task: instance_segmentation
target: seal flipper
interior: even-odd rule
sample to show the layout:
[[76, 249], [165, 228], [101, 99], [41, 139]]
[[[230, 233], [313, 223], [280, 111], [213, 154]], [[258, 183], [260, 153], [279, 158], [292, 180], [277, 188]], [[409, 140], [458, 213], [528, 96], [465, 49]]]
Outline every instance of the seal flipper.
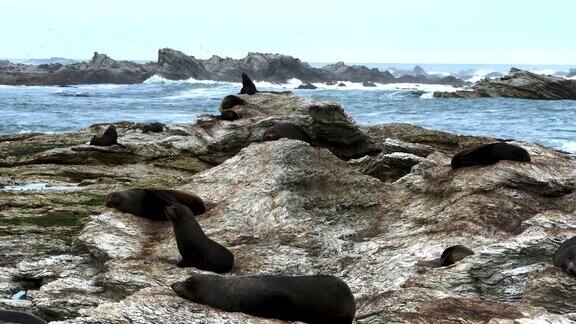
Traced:
[[177, 267], [182, 268], [194, 267], [194, 262], [190, 260], [184, 259], [183, 259], [177, 263]]

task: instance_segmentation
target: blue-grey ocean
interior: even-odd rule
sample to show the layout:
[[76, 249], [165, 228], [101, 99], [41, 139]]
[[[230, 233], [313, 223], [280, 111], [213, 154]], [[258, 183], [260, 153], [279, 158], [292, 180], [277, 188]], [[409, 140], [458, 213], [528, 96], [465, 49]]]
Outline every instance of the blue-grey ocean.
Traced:
[[[299, 83], [296, 79], [284, 85], [275, 85], [263, 82], [255, 83], [262, 90], [292, 90], [299, 96], [338, 101], [358, 123], [366, 125], [395, 122], [410, 123], [429, 128], [470, 135], [483, 135], [501, 138], [533, 141], [571, 152], [576, 154], [576, 101], [551, 101], [508, 99], [432, 99], [432, 91], [455, 89], [449, 86], [406, 84], [389, 84], [371, 88], [347, 82], [345, 87], [320, 85], [317, 90], [293, 90]], [[46, 132], [51, 133], [71, 131], [97, 123], [124, 121], [177, 123], [194, 122], [199, 114], [217, 114], [220, 101], [225, 95], [237, 93], [240, 88], [240, 83], [189, 80], [183, 81], [170, 81], [155, 76], [141, 84], [129, 85], [86, 85], [67, 87], [29, 86], [0, 86], [0, 134], [31, 132]]]

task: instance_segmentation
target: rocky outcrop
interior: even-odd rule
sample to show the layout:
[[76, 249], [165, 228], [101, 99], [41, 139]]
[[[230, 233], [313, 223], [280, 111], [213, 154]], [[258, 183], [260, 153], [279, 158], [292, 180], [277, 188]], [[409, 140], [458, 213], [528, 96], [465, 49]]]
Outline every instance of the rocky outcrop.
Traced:
[[566, 78], [572, 78], [576, 77], [576, 69], [570, 69], [566, 76]]
[[14, 64], [0, 65], [0, 84], [13, 85], [59, 85], [82, 84], [98, 84], [105, 83], [126, 84], [141, 83], [154, 74], [154, 69], [150, 69], [147, 65], [143, 65], [128, 61], [119, 61], [113, 60], [104, 54], [95, 53], [91, 60], [85, 63], [77, 63], [65, 65], [57, 63], [36, 65]]
[[320, 69], [314, 68], [298, 59], [287, 55], [262, 53], [250, 53], [245, 57], [241, 59], [222, 58], [218, 56], [214, 56], [206, 60], [199, 59], [169, 48], [163, 48], [158, 51], [158, 61], [153, 63], [142, 64], [126, 61], [116, 61], [103, 54], [96, 53], [90, 61], [64, 65], [59, 63], [35, 65], [4, 63], [0, 64], [0, 84], [15, 85], [63, 85], [97, 83], [109, 83], [124, 84], [139, 83], [156, 74], [171, 80], [193, 79], [239, 82], [241, 73], [246, 73], [254, 80], [278, 83], [284, 83], [289, 80], [295, 78], [307, 83], [312, 82], [350, 81], [359, 82], [367, 81], [384, 83], [397, 82], [414, 82], [427, 83], [454, 84], [455, 80], [442, 79], [420, 75], [416, 78], [396, 78], [386, 71], [380, 71], [376, 69], [369, 69], [363, 66], [348, 66], [341, 62]]
[[[514, 142], [530, 152], [532, 163], [499, 162], [493, 165], [451, 170], [450, 160], [455, 151], [494, 139], [462, 136], [399, 123], [366, 127], [357, 126], [337, 103], [313, 101], [289, 94], [259, 93], [251, 96], [239, 95], [243, 102], [231, 108], [246, 117], [233, 121], [222, 121], [212, 116], [201, 116], [195, 124], [167, 125], [162, 133], [142, 133], [137, 124], [117, 123], [118, 141], [124, 146], [93, 148], [86, 145], [93, 134], [99, 133], [108, 125], [96, 125], [78, 132], [52, 135], [36, 134], [0, 136], [0, 184], [50, 183], [46, 189], [21, 192], [0, 188], [0, 308], [21, 310], [64, 323], [168, 322], [279, 323], [238, 313], [230, 313], [186, 301], [170, 290], [170, 284], [202, 271], [175, 267], [179, 257], [170, 222], [155, 222], [103, 208], [105, 193], [137, 186], [151, 186], [195, 192], [206, 202], [208, 211], [197, 218], [205, 233], [234, 252], [237, 261], [230, 275], [259, 274], [303, 275], [324, 273], [339, 276], [350, 286], [357, 302], [356, 323], [457, 321], [462, 323], [528, 321], [568, 322], [575, 319], [574, 278], [552, 267], [552, 254], [560, 242], [576, 233], [576, 160], [567, 154], [532, 143]], [[314, 137], [314, 146], [298, 140], [259, 141], [264, 130], [280, 122], [295, 123]], [[425, 261], [438, 258], [446, 247], [463, 243], [476, 253], [447, 268], [428, 268]], [[14, 301], [10, 297], [18, 291], [26, 291], [26, 297]]]
[[311, 83], [305, 83], [307, 84], [303, 84], [297, 87], [296, 89], [301, 89], [312, 90], [317, 89], [317, 87]]
[[179, 51], [174, 50], [167, 48], [159, 49], [157, 63], [160, 70], [159, 73], [163, 76], [169, 79], [187, 79], [191, 78], [200, 79], [208, 79], [210, 74], [206, 69], [201, 62], [192, 56], [189, 56]]
[[471, 90], [466, 90], [451, 92], [435, 92], [433, 97], [440, 98], [471, 98], [498, 97], [553, 100], [566, 99], [576, 99], [576, 80], [568, 80], [564, 78], [555, 76], [537, 74], [513, 68], [508, 75], [493, 80], [489, 79], [482, 80], [473, 85]]
[[348, 66], [343, 62], [339, 62], [334, 64], [326, 65], [322, 69], [331, 75], [334, 80], [358, 82], [362, 82], [366, 81], [382, 83], [389, 83], [394, 81], [395, 77], [387, 71], [381, 71], [376, 68], [370, 69], [364, 66]]

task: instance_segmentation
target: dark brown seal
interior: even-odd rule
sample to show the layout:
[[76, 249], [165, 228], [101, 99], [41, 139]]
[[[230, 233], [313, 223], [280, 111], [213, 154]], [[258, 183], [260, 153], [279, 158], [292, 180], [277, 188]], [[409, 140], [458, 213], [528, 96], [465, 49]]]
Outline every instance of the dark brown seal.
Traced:
[[491, 165], [503, 160], [506, 160], [522, 162], [530, 162], [531, 160], [529, 153], [525, 149], [508, 143], [499, 142], [497, 143], [485, 144], [461, 151], [454, 155], [451, 162], [452, 169], [455, 169], [479, 165]]
[[165, 207], [178, 203], [185, 205], [196, 215], [203, 214], [206, 210], [205, 204], [201, 198], [193, 194], [180, 191], [148, 188], [136, 188], [110, 193], [107, 197], [105, 203], [106, 207], [113, 208], [126, 213], [130, 213], [134, 215], [154, 220], [167, 220], [165, 213]]
[[0, 323], [10, 323], [33, 324], [43, 324], [48, 323], [40, 318], [31, 314], [26, 313], [17, 311], [0, 310]]
[[163, 131], [164, 129], [164, 124], [163, 124], [159, 122], [150, 122], [152, 123], [147, 123], [141, 124], [141, 129], [143, 133], [153, 132], [154, 133], [158, 133]]
[[247, 103], [242, 99], [237, 96], [233, 95], [229, 95], [225, 97], [224, 97], [222, 101], [220, 106], [220, 110], [222, 111], [233, 108], [234, 107], [238, 105], [243, 105]]
[[237, 120], [241, 118], [241, 115], [237, 112], [233, 110], [224, 110], [219, 117], [222, 120], [232, 121]]
[[240, 92], [240, 94], [254, 95], [257, 91], [256, 87], [252, 81], [248, 76], [246, 73], [242, 73], [242, 88]]
[[203, 231], [201, 227], [196, 220], [195, 216], [189, 208], [181, 204], [176, 204], [165, 208], [165, 214], [172, 222], [177, 244], [182, 260], [178, 263], [178, 267], [195, 267], [199, 269], [219, 273], [225, 273], [232, 270], [234, 262], [234, 256], [228, 249], [209, 238]]
[[260, 276], [230, 276], [208, 275], [195, 275], [182, 282], [172, 283], [172, 288], [179, 296], [196, 303], [201, 303], [230, 312], [242, 312], [251, 315], [288, 321], [300, 321], [310, 323], [352, 323], [355, 315], [356, 307], [354, 297], [349, 287], [339, 278], [327, 275], [297, 276], [264, 275]]
[[470, 255], [473, 255], [474, 253], [472, 250], [462, 245], [455, 245], [445, 249], [442, 254], [439, 261], [439, 265], [444, 267], [452, 265]]
[[554, 265], [569, 275], [576, 276], [576, 236], [574, 236], [560, 244], [558, 248], [555, 252], [553, 256], [553, 261]]
[[299, 140], [310, 143], [311, 139], [307, 132], [299, 126], [291, 123], [281, 123], [277, 124], [266, 130], [263, 136], [262, 141], [274, 141], [283, 138]]
[[90, 142], [90, 145], [99, 146], [111, 146], [119, 143], [117, 141], [118, 136], [116, 128], [114, 125], [110, 125], [102, 135], [93, 137]]

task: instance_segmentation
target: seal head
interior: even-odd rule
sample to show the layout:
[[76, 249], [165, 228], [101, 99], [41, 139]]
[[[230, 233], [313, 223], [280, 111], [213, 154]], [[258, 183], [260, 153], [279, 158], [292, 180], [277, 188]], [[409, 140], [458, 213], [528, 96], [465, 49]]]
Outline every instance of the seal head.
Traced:
[[462, 245], [456, 245], [447, 248], [443, 252], [439, 261], [440, 266], [444, 267], [452, 265], [470, 255], [473, 255], [474, 253], [472, 250]]

